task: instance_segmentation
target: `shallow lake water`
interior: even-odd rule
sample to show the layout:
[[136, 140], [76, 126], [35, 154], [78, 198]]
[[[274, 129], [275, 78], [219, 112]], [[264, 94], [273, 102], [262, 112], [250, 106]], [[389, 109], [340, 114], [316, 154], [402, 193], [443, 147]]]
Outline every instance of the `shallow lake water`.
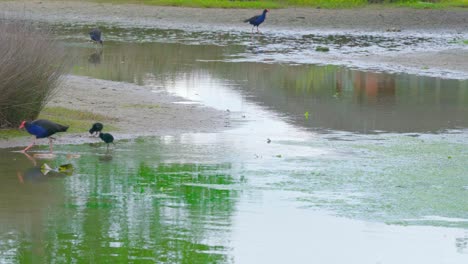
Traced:
[[[176, 136], [147, 137], [117, 142], [108, 153], [103, 144], [68, 145], [56, 146], [56, 156], [51, 159], [40, 159], [33, 156], [47, 151], [47, 146], [39, 147], [29, 156], [1, 149], [0, 263], [326, 263], [465, 263], [468, 259], [468, 81], [423, 77], [412, 75], [365, 72], [334, 66], [271, 62], [257, 53], [259, 48], [246, 37], [244, 42], [226, 37], [225, 43], [206, 43], [211, 35], [166, 31], [132, 35], [131, 31], [111, 29], [102, 51], [85, 42], [87, 27], [78, 33], [65, 27], [61, 36], [75, 61], [72, 73], [102, 79], [134, 83], [150, 87], [149, 92], [169, 91], [188, 100], [229, 112], [232, 118], [222, 133], [195, 133]], [[73, 170], [67, 173], [55, 171], [62, 164], [72, 164]], [[41, 167], [45, 162], [54, 170], [47, 173]]]

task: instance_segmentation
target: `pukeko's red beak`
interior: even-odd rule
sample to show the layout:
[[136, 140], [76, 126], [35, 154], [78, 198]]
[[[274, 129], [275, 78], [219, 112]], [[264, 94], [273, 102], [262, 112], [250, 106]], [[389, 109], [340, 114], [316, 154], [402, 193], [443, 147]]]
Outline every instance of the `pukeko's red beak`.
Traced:
[[21, 129], [25, 127], [25, 125], [26, 121], [22, 121], [21, 126], [20, 124], [19, 129]]

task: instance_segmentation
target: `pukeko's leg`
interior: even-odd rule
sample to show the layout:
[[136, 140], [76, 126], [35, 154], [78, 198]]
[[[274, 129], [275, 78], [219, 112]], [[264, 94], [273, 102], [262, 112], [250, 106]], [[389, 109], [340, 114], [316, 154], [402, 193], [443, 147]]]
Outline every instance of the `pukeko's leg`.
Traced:
[[53, 153], [53, 143], [52, 142], [53, 138], [51, 137], [49, 137], [49, 141], [50, 153]]
[[25, 152], [23, 154], [32, 162], [34, 166], [37, 166], [37, 163], [35, 159], [31, 156]]
[[20, 152], [26, 153], [26, 151], [28, 151], [31, 147], [35, 145], [36, 139], [34, 136], [33, 142], [23, 150]]
[[17, 174], [18, 179], [20, 183], [24, 183], [24, 180], [22, 175], [21, 172], [18, 171]]

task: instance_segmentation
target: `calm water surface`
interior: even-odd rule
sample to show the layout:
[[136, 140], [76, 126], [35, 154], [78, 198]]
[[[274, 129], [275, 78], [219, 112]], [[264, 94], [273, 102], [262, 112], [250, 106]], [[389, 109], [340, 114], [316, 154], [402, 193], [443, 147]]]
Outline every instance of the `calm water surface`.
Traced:
[[[263, 60], [251, 61], [256, 55], [251, 43], [237, 44], [227, 36], [224, 45], [207, 44], [205, 34], [193, 35], [189, 43], [176, 31], [153, 32], [154, 39], [140, 41], [127, 31], [114, 29], [102, 52], [83, 41], [81, 33], [65, 31], [66, 46], [75, 59], [73, 73], [101, 79], [135, 83], [149, 87], [148, 92], [166, 90], [183, 97], [230, 113], [233, 120], [222, 133], [155, 137], [120, 142], [107, 154], [103, 145], [57, 146], [56, 158], [40, 160], [33, 155], [47, 150], [45, 145], [30, 157], [7, 150], [0, 150], [1, 185], [0, 200], [0, 263], [466, 263], [468, 259], [468, 81], [418, 77], [411, 75], [362, 72], [340, 67], [269, 63]], [[66, 174], [53, 171], [45, 175], [41, 167], [44, 162], [54, 168], [64, 164], [73, 164], [74, 172]]]

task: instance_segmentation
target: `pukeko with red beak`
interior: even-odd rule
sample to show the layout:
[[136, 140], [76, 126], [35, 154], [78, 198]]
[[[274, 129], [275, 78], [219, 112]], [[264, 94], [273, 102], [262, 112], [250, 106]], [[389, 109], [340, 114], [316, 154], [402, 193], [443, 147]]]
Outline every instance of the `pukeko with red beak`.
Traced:
[[101, 38], [101, 31], [99, 29], [95, 28], [96, 29], [92, 29], [89, 33], [90, 37], [93, 42], [101, 44], [101, 46], [103, 46], [103, 42]]
[[107, 133], [99, 133], [99, 135], [100, 139], [104, 141], [107, 145], [107, 151], [109, 147], [110, 142], [111, 143], [113, 143], [114, 139], [114, 138], [111, 134]]
[[25, 128], [27, 131], [29, 133], [35, 137], [32, 143], [21, 152], [27, 152], [31, 147], [35, 145], [37, 139], [44, 138], [48, 138], [49, 140], [50, 152], [53, 153], [52, 140], [52, 135], [58, 132], [64, 132], [68, 130], [68, 126], [64, 126], [45, 119], [39, 119], [31, 122], [23, 121], [19, 127], [20, 129]]
[[253, 25], [252, 29], [252, 33], [255, 27], [257, 27], [257, 32], [259, 32], [259, 28], [258, 30], [259, 25], [263, 23], [266, 17], [266, 13], [270, 11], [268, 9], [264, 9], [262, 14], [260, 15], [254, 16], [248, 19], [244, 20], [244, 22], [248, 22]]
[[103, 127], [103, 124], [101, 123], [94, 123], [89, 131], [89, 133], [93, 136], [98, 134], [102, 131]]

